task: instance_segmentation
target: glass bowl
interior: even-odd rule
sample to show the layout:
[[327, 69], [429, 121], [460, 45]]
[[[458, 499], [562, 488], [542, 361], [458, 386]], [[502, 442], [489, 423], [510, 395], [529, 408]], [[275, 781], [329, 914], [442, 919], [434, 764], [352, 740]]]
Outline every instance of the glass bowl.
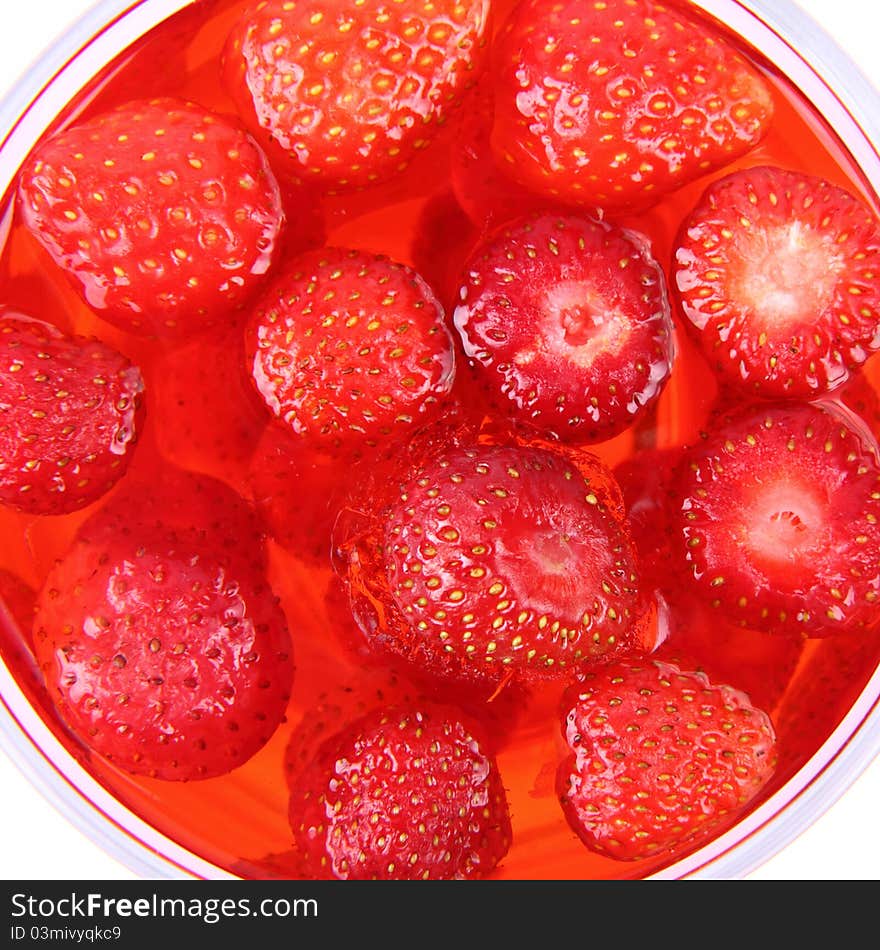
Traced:
[[[146, 878], [234, 878], [234, 874], [204, 859], [157, 830], [118, 800], [70, 751], [32, 705], [9, 669], [0, 661], [0, 744], [44, 796], [86, 835], [137, 874]], [[780, 788], [723, 835], [653, 875], [658, 878], [738, 878], [746, 875], [780, 850], [819, 817], [850, 786], [880, 750], [880, 671], [876, 671], [837, 727], [809, 760]], [[867, 183], [880, 192], [880, 101], [874, 88], [830, 38], [793, 3], [783, 0], [702, 0], [696, 4], [731, 29], [795, 85], [833, 129]], [[0, 195], [7, 192], [27, 154], [79, 90], [142, 35], [189, 4], [187, 0], [101, 0], [44, 54], [0, 105]], [[0, 220], [0, 242], [8, 235], [11, 215]]]

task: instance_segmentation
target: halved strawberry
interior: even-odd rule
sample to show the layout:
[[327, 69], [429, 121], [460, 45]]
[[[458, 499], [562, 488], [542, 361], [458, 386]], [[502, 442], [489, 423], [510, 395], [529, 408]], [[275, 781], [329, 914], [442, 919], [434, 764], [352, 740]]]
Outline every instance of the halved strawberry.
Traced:
[[0, 503], [30, 514], [58, 515], [81, 509], [105, 494], [125, 474], [143, 421], [141, 402], [143, 383], [140, 370], [118, 351], [95, 339], [63, 334], [53, 326], [15, 312], [0, 311]]
[[312, 878], [369, 879], [471, 879], [487, 876], [508, 851], [511, 838], [510, 818], [502, 781], [494, 758], [486, 752], [479, 729], [464, 721], [453, 707], [411, 704], [372, 712], [353, 722], [323, 745], [318, 755], [296, 782], [290, 800], [290, 818], [296, 842]]
[[768, 711], [773, 710], [786, 688], [802, 652], [802, 641], [797, 637], [774, 636], [740, 627], [735, 617], [729, 618], [705, 604], [693, 591], [686, 575], [689, 566], [681, 559], [677, 535], [679, 466], [687, 455], [680, 447], [657, 450], [642, 449], [613, 469], [626, 501], [627, 516], [638, 558], [643, 591], [657, 591], [660, 616], [660, 637], [652, 656], [688, 670], [703, 672], [714, 682], [728, 683], [747, 693], [755, 704]]
[[606, 659], [638, 648], [650, 612], [639, 590], [634, 551], [623, 523], [606, 501], [611, 474], [595, 457], [590, 468], [581, 470], [566, 455], [528, 446], [481, 443], [466, 433], [449, 439], [441, 449], [382, 474], [386, 493], [374, 492], [359, 521], [335, 540], [358, 621], [372, 642], [436, 675], [496, 683], [509, 676], [522, 680], [559, 676], [595, 660]]
[[467, 355], [496, 399], [519, 420], [567, 441], [595, 442], [605, 440], [627, 428], [659, 394], [672, 368], [673, 331], [663, 272], [651, 255], [646, 238], [591, 218], [540, 214], [509, 223], [476, 249], [465, 271], [461, 300], [453, 316]]
[[672, 664], [650, 661], [643, 663], [621, 662], [589, 672], [567, 691], [563, 699], [563, 733], [571, 752], [559, 766], [556, 784], [567, 820], [588, 848], [618, 860], [636, 860], [688, 847], [735, 820], [772, 777], [776, 762], [775, 735], [768, 715], [753, 706], [745, 694], [729, 686], [712, 684], [704, 674], [682, 671]]
[[241, 114], [258, 134], [284, 157], [299, 182], [316, 182], [331, 191], [367, 185], [390, 178], [406, 168], [418, 152], [430, 144], [481, 63], [488, 16], [487, 0], [423, 0], [402, 6], [367, 0], [354, 4], [308, 0], [262, 0], [246, 9], [229, 36], [225, 53], [225, 76]]
[[713, 367], [727, 385], [764, 397], [812, 397], [835, 389], [880, 346], [880, 222], [866, 205], [843, 189], [821, 179], [774, 167], [756, 167], [734, 173], [710, 185], [695, 209], [682, 224], [676, 248], [673, 281], [690, 329]]
[[285, 618], [258, 565], [246, 557], [225, 554], [219, 538], [209, 531], [201, 537], [158, 524], [129, 535], [104, 531], [84, 532], [49, 573], [40, 592], [34, 630], [36, 654], [61, 717], [81, 743], [124, 770], [167, 780], [202, 779], [224, 774], [246, 762], [270, 739], [285, 713], [293, 675], [291, 644]]
[[754, 629], [813, 637], [875, 626], [880, 622], [880, 473], [877, 444], [857, 419], [838, 407], [811, 405], [772, 406], [746, 409], [719, 419], [705, 441], [690, 451], [679, 488], [678, 550], [689, 564], [697, 594], [725, 616]]
[[454, 382], [454, 360], [451, 337], [443, 322], [443, 308], [425, 282], [410, 268], [377, 255], [340, 248], [325, 248], [299, 257], [289, 271], [267, 290], [259, 300], [248, 329], [248, 357], [255, 386], [272, 414], [283, 422], [304, 447], [355, 453], [404, 438], [435, 415]]
[[498, 162], [508, 174], [539, 193], [568, 203], [614, 207], [642, 206], [727, 163], [755, 146], [767, 130], [773, 111], [772, 95], [760, 75], [717, 31], [682, 10], [646, 0], [604, 0], [600, 3], [584, 3], [579, 0], [524, 0], [517, 5], [499, 38], [494, 82], [495, 120], [492, 142]]
[[41, 144], [20, 173], [18, 206], [26, 226], [76, 285], [91, 308], [103, 318], [126, 330], [139, 333], [183, 334], [221, 323], [246, 297], [271, 265], [284, 220], [278, 185], [266, 159], [251, 137], [229, 120], [188, 102], [168, 98], [133, 102], [65, 130]]

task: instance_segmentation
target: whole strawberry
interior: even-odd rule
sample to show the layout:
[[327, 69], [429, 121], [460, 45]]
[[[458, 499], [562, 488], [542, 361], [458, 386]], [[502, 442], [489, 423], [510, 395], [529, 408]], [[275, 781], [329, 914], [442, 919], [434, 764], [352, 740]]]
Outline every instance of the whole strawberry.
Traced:
[[296, 779], [290, 800], [290, 820], [307, 877], [321, 878], [398, 880], [469, 879], [487, 876], [508, 851], [512, 835], [504, 789], [494, 759], [484, 751], [479, 735], [450, 707], [409, 705], [374, 711], [355, 721], [325, 743], [310, 766]]
[[403, 6], [370, 0], [352, 4], [338, 0], [271, 0], [249, 6], [231, 32], [225, 51], [225, 77], [241, 114], [272, 149], [281, 152], [298, 183], [314, 182], [330, 191], [373, 184], [398, 174], [431, 142], [466, 88], [471, 85], [482, 55], [488, 16], [487, 0], [423, 0]]
[[499, 165], [508, 174], [542, 195], [571, 204], [624, 208], [647, 206], [688, 182], [726, 164], [754, 147], [766, 132], [773, 112], [772, 95], [757, 70], [711, 29], [677, 9], [646, 0], [608, 0], [599, 4], [574, 0], [525, 0], [517, 5], [499, 36], [494, 87], [495, 117], [492, 144]]
[[650, 611], [639, 587], [634, 551], [622, 518], [613, 505], [613, 477], [594, 456], [572, 457], [542, 448], [512, 444], [484, 444], [465, 432], [421, 458], [399, 460], [397, 469], [380, 473], [385, 489], [368, 489], [370, 502], [351, 501], [350, 511], [369, 513], [339, 523], [335, 543], [359, 624], [375, 647], [403, 657], [427, 671], [450, 678], [497, 682], [511, 675], [522, 681], [565, 675], [570, 670], [638, 648]]
[[38, 147], [20, 174], [18, 204], [25, 225], [76, 285], [91, 308], [103, 318], [125, 330], [143, 334], [187, 334], [224, 322], [271, 266], [284, 219], [278, 185], [266, 159], [249, 135], [225, 118], [175, 98], [131, 102], [56, 134]]
[[61, 515], [83, 508], [104, 495], [125, 473], [142, 423], [141, 400], [143, 385], [140, 371], [117, 351], [97, 340], [63, 334], [52, 325], [13, 312], [0, 310], [0, 503], [33, 515]]
[[135, 521], [129, 534], [111, 530], [118, 513], [103, 518], [99, 512], [92, 524], [87, 523], [65, 556], [50, 571], [39, 594], [34, 630], [36, 655], [62, 719], [83, 744], [125, 771], [166, 780], [204, 779], [227, 773], [247, 761], [269, 740], [284, 716], [293, 677], [291, 644], [286, 621], [260, 567], [259, 556], [226, 548], [221, 531], [187, 529], [175, 519]]
[[329, 247], [303, 255], [260, 297], [248, 328], [248, 361], [256, 388], [271, 413], [282, 421], [303, 448], [336, 450], [346, 455], [402, 439], [437, 414], [454, 381], [454, 359], [451, 337], [444, 324], [442, 306], [424, 281], [407, 266], [361, 251]]
[[694, 592], [704, 602], [738, 624], [767, 632], [813, 638], [878, 626], [877, 600], [880, 595], [880, 468], [876, 441], [856, 418], [841, 407], [802, 404], [770, 405], [719, 414], [706, 438], [686, 455], [677, 491], [674, 549], [681, 564], [686, 563]]
[[570, 751], [557, 772], [557, 788], [567, 820], [588, 848], [618, 860], [637, 860], [690, 846], [735, 820], [772, 777], [776, 760], [775, 737], [768, 715], [752, 706], [745, 694], [727, 685], [713, 685], [702, 673], [684, 672], [669, 663], [647, 661], [643, 664], [624, 662], [592, 670], [566, 692], [563, 701], [563, 734]]
[[766, 398], [813, 398], [838, 388], [880, 345], [880, 291], [875, 277], [880, 266], [880, 222], [866, 205], [843, 189], [825, 180], [775, 167], [756, 167], [734, 173], [712, 184], [682, 224], [677, 242], [672, 278], [690, 331], [719, 377], [731, 389]]
[[632, 425], [659, 395], [671, 371], [673, 359], [673, 329], [664, 275], [643, 236], [588, 217], [540, 213], [508, 223], [476, 248], [466, 266], [454, 319], [464, 350], [496, 405], [519, 421], [567, 442], [595, 442], [607, 440]]

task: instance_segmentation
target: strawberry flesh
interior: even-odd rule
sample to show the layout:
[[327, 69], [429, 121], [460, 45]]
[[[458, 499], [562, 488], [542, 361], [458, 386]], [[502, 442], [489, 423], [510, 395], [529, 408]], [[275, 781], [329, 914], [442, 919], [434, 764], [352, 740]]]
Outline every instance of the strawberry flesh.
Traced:
[[587, 217], [540, 215], [521, 219], [500, 230], [475, 251], [465, 271], [461, 300], [453, 317], [466, 353], [496, 400], [521, 421], [568, 441], [597, 442], [612, 437], [631, 425], [644, 408], [657, 398], [672, 369], [673, 331], [663, 272], [651, 255], [647, 242], [642, 236]]
[[296, 843], [303, 854], [308, 876], [315, 878], [364, 879], [471, 879], [485, 877], [507, 853], [512, 835], [505, 793], [494, 758], [485, 752], [479, 731], [462, 721], [454, 707], [409, 705], [375, 711], [353, 722], [323, 745], [317, 757], [296, 782], [290, 801], [290, 818]]
[[221, 323], [246, 297], [271, 266], [284, 219], [279, 188], [265, 156], [248, 135], [230, 121], [190, 103], [173, 99], [132, 102], [61, 132], [41, 144], [22, 171], [19, 181], [19, 208], [25, 225], [81, 292], [87, 304], [104, 319], [129, 332], [166, 335], [192, 333]]
[[515, 9], [498, 39], [494, 89], [495, 117], [492, 144], [500, 168], [540, 194], [569, 204], [637, 208], [652, 204], [666, 194], [746, 153], [763, 138], [773, 113], [772, 95], [758, 72], [717, 33], [678, 10], [645, 0], [613, 0], [586, 4], [578, 0], [523, 0]]
[[880, 293], [875, 276], [880, 268], [880, 223], [867, 207], [842, 188], [820, 179], [773, 167], [757, 167], [734, 173], [714, 183], [682, 225], [675, 253], [673, 282], [692, 333], [719, 376], [728, 386], [767, 398], [811, 398], [837, 388], [880, 346]]
[[680, 510], [677, 519], [678, 548], [684, 555], [700, 598], [740, 624], [759, 630], [815, 637], [876, 625], [880, 578], [880, 467], [876, 442], [844, 409], [802, 404], [742, 410], [718, 421], [708, 439], [689, 453], [679, 488]]
[[141, 396], [144, 387], [140, 371], [120, 353], [99, 340], [65, 335], [51, 325], [10, 311], [0, 312], [0, 503], [33, 515], [60, 515], [81, 509], [104, 495], [123, 476], [129, 463], [143, 419]]

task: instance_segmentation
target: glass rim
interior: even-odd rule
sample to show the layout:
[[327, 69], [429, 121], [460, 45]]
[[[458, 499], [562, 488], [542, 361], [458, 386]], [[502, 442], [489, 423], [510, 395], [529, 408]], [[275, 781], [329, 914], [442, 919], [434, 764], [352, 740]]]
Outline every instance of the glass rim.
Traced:
[[[121, 803], [78, 762], [35, 711], [6, 666], [0, 660], [0, 747], [49, 803], [92, 841], [138, 876], [149, 879], [189, 877], [219, 879], [236, 877], [166, 837]], [[743, 877], [780, 852], [837, 801], [880, 753], [880, 669], [876, 671], [840, 724], [816, 753], [774, 794], [725, 833], [693, 853], [652, 875], [652, 879]], [[733, 30], [791, 79], [832, 126], [868, 182], [880, 193], [880, 94], [837, 43], [792, 0], [690, 0]], [[25, 156], [72, 97], [64, 90], [78, 89], [139, 36], [196, 0], [99, 0], [36, 59], [0, 102], [0, 194], [7, 193]]]

